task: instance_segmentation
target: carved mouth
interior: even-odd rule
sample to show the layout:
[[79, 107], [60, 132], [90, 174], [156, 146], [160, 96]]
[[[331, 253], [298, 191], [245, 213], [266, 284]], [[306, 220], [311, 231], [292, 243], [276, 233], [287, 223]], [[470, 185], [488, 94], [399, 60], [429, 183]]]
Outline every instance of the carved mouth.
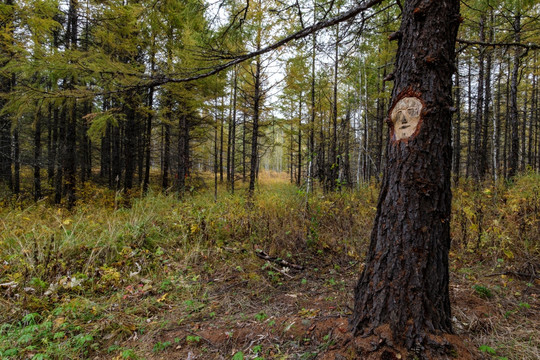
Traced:
[[405, 125], [399, 128], [402, 130], [410, 127], [410, 125]]

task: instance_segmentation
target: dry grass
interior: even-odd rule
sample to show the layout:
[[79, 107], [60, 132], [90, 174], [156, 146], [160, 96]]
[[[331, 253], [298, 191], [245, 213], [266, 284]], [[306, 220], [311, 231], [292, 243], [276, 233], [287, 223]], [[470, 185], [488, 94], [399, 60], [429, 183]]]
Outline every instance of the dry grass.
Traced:
[[[346, 320], [352, 306], [352, 292], [367, 245], [376, 204], [377, 192], [374, 186], [333, 194], [307, 194], [288, 183], [287, 178], [279, 174], [262, 174], [262, 179], [252, 205], [247, 205], [242, 185], [233, 197], [220, 184], [218, 201], [214, 202], [212, 190], [200, 188], [180, 199], [155, 193], [141, 199], [90, 187], [81, 192], [81, 204], [73, 213], [42, 203], [22, 208], [9, 207], [2, 210], [0, 224], [0, 283], [5, 284], [0, 304], [0, 350], [6, 359], [43, 355], [52, 358], [158, 358], [170, 357], [207, 359], [228, 358], [241, 350], [246, 358], [287, 359], [310, 359], [332, 353], [346, 332]], [[452, 233], [454, 241], [451, 253], [452, 295], [456, 331], [470, 346], [470, 350], [487, 359], [537, 359], [540, 346], [537, 333], [539, 326], [539, 223], [538, 176], [529, 173], [511, 186], [485, 186], [476, 191], [467, 185], [455, 191]], [[256, 257], [253, 251], [258, 248], [306, 268], [302, 271], [284, 268]]]

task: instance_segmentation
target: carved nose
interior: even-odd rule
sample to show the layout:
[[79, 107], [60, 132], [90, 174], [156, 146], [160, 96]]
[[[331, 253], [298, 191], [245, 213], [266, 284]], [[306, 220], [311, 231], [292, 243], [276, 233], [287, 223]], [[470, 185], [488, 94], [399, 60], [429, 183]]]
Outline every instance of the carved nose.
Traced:
[[401, 120], [402, 124], [406, 124], [408, 121], [407, 122], [407, 118], [402, 112], [401, 114]]

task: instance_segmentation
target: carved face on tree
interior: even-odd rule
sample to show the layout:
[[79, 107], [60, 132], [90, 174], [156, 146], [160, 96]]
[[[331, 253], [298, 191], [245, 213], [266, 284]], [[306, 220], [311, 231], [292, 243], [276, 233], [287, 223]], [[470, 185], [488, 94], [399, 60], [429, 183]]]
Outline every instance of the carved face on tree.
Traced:
[[415, 133], [419, 122], [422, 105], [421, 101], [415, 97], [405, 97], [398, 101], [398, 102], [394, 107], [391, 114], [391, 120], [393, 124], [395, 139], [396, 140], [406, 139]]

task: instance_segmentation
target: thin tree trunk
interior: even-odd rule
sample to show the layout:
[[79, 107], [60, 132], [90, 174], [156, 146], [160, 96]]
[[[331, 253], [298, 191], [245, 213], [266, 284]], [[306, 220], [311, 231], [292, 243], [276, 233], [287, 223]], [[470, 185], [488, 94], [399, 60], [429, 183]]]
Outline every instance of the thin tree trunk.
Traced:
[[124, 143], [124, 164], [125, 168], [124, 179], [124, 191], [127, 191], [131, 189], [133, 185], [133, 179], [135, 171], [136, 159], [136, 136], [137, 138], [135, 115], [136, 100], [134, 98], [135, 94], [131, 92], [128, 96], [129, 98], [125, 107], [126, 120], [125, 125], [123, 141]]
[[237, 66], [234, 69], [234, 79], [233, 102], [233, 111], [231, 120], [232, 124], [231, 133], [231, 166], [230, 171], [231, 177], [230, 182], [231, 180], [231, 194], [234, 194], [235, 188], [235, 167], [236, 145], [236, 126], [237, 104], [237, 88], [238, 90], [237, 81]]
[[112, 126], [112, 138], [111, 142], [112, 144], [111, 148], [112, 152], [111, 161], [111, 170], [110, 185], [111, 189], [115, 189], [117, 192], [120, 188], [120, 185], [122, 173], [121, 162], [121, 153], [122, 149], [121, 138], [121, 129], [119, 125], [114, 125], [116, 126]]
[[[70, 209], [75, 205], [76, 199], [76, 171], [77, 167], [76, 150], [76, 138], [77, 134], [76, 127], [77, 105], [76, 100], [71, 99], [67, 101], [68, 113], [66, 117], [65, 134], [65, 145], [64, 162], [65, 182], [64, 186], [66, 194], [67, 207]], [[78, 16], [77, 12], [78, 4], [78, 0], [70, 0], [68, 12], [68, 27], [66, 33], [66, 48], [72, 50], [77, 50], [78, 26]], [[75, 87], [75, 79], [72, 77], [66, 86], [71, 89]]]
[[499, 173], [499, 165], [500, 143], [500, 122], [501, 90], [501, 64], [499, 67], [499, 74], [497, 82], [497, 97], [496, 101], [497, 102], [493, 101], [495, 106], [493, 116], [493, 137], [492, 141], [493, 147], [493, 167], [492, 171], [493, 177], [495, 182], [497, 182]]
[[510, 96], [511, 70], [511, 61], [509, 58], [508, 63], [508, 73], [506, 84], [506, 97], [505, 128], [504, 137], [503, 160], [504, 161], [503, 168], [503, 173], [505, 178], [509, 177], [508, 176], [508, 168], [509, 160], [507, 155], [510, 150], [509, 138], [510, 139], [510, 107], [511, 107], [510, 102]]
[[297, 160], [297, 176], [296, 185], [300, 187], [302, 172], [302, 98], [300, 94], [299, 105], [299, 109], [298, 130], [298, 148], [297, 155], [298, 153]]
[[[289, 128], [289, 173], [290, 183], [293, 184], [294, 182], [294, 157], [293, 150], [294, 146], [293, 129], [293, 121], [291, 118]], [[292, 108], [292, 103], [291, 106]]]
[[536, 87], [536, 74], [533, 74], [532, 83], [531, 103], [530, 112], [530, 117], [528, 123], [528, 130], [529, 128], [528, 137], [527, 162], [527, 165], [532, 169], [534, 169], [534, 162], [535, 164], [533, 149], [533, 145], [535, 137], [534, 118], [535, 108], [537, 105], [535, 102], [536, 97], [535, 95], [538, 90]]
[[168, 123], [163, 125], [164, 126], [164, 130], [163, 153], [163, 160], [162, 158], [163, 163], [162, 184], [162, 188], [165, 192], [169, 186], [169, 174], [170, 152], [170, 126]]
[[220, 130], [220, 135], [219, 156], [219, 172], [220, 182], [222, 183], [224, 179], [223, 172], [223, 155], [224, 151], [223, 147], [224, 143], [224, 127], [225, 115], [224, 96], [220, 99], [222, 100], [221, 109]]
[[339, 59], [339, 46], [340, 42], [339, 33], [339, 23], [336, 27], [336, 39], [334, 55], [335, 56], [334, 63], [333, 95], [332, 106], [332, 130], [329, 155], [329, 163], [330, 169], [327, 171], [329, 172], [327, 188], [329, 190], [333, 190], [336, 188], [339, 169], [337, 154], [338, 141], [337, 137], [338, 107], [338, 81]]
[[17, 118], [15, 128], [13, 132], [13, 161], [14, 165], [13, 182], [13, 190], [14, 194], [20, 194], [20, 122]]
[[[460, 76], [459, 71], [457, 70], [454, 75], [455, 77], [455, 104], [456, 111], [454, 117], [454, 145], [453, 143], [454, 151], [454, 160], [453, 164], [454, 180], [454, 184], [457, 186], [459, 183], [460, 176], [461, 154], [461, 99]], [[456, 58], [456, 69], [460, 69], [459, 68], [459, 60], [460, 59]]]
[[65, 163], [65, 187], [67, 206], [69, 210], [74, 207], [76, 200], [76, 171], [77, 167], [76, 152], [76, 100], [68, 100], [69, 112], [67, 119], [65, 140], [66, 146], [66, 151], [64, 155]]
[[[308, 171], [310, 175], [308, 179], [308, 188], [313, 186], [314, 167], [315, 151], [315, 118], [316, 114], [315, 93], [315, 87], [316, 77], [315, 71], [316, 49], [317, 40], [316, 39], [316, 33], [314, 32], [312, 36], [312, 42], [311, 65], [311, 89], [310, 93], [311, 97], [311, 113], [309, 131], [309, 142], [308, 147], [309, 155], [309, 167]], [[314, 21], [316, 21], [316, 7], [314, 7]]]
[[178, 150], [178, 169], [177, 173], [178, 181], [178, 190], [181, 196], [183, 196], [185, 192], [186, 186], [186, 179], [188, 175], [189, 161], [189, 138], [188, 115], [185, 113], [181, 113], [179, 120], [179, 127], [178, 129], [179, 133]]
[[[482, 165], [484, 161], [484, 155], [482, 152], [482, 139], [483, 117], [484, 95], [484, 56], [486, 49], [483, 45], [479, 49], [478, 65], [479, 71], [477, 85], [477, 94], [476, 109], [474, 133], [474, 147], [473, 152], [474, 156], [473, 177], [478, 183], [483, 178]], [[485, 17], [483, 14], [480, 19], [480, 41], [485, 43]]]
[[521, 126], [521, 136], [520, 134], [521, 141], [521, 148], [520, 155], [521, 153], [520, 162], [520, 171], [524, 171], [525, 170], [526, 160], [526, 144], [527, 136], [526, 138], [527, 118], [527, 113], [528, 115], [527, 109], [528, 101], [527, 94], [527, 90], [523, 91], [523, 118]]
[[472, 126], [472, 91], [471, 86], [472, 88], [471, 67], [471, 59], [468, 62], [468, 105], [467, 128], [467, 154], [466, 175], [467, 179], [470, 175], [473, 162], [473, 158], [474, 156], [472, 152], [472, 131], [473, 133]]
[[[511, 84], [510, 103], [511, 143], [509, 158], [509, 162], [508, 177], [511, 178], [515, 176], [518, 170], [519, 162], [519, 121], [517, 99], [519, 76], [521, 50], [516, 48], [513, 60], [513, 67]], [[513, 25], [515, 34], [514, 35], [514, 42], [519, 43], [521, 39], [521, 15], [519, 9], [515, 16]]]
[[246, 177], [246, 130], [247, 132], [246, 127], [247, 118], [245, 113], [243, 113], [243, 124], [242, 129], [243, 127], [242, 147], [242, 180], [245, 184], [247, 178]]
[[[12, 120], [8, 112], [0, 114], [0, 182], [7, 186], [11, 190], [13, 190], [13, 178], [12, 165], [13, 161], [12, 154]], [[13, 26], [14, 14], [12, 4], [13, 6], [13, 0], [6, 0], [4, 4], [10, 7], [5, 10], [2, 26], [9, 31], [13, 31]], [[13, 86], [13, 78], [10, 73], [0, 75], [0, 92], [8, 95], [11, 91]], [[9, 58], [10, 51], [8, 47], [3, 45], [0, 49], [4, 57]], [[2, 110], [7, 103], [7, 99], [0, 97], [0, 110]], [[2, 68], [5, 64], [1, 63]], [[6, 35], [6, 39], [10, 36]]]
[[[482, 179], [488, 172], [488, 156], [489, 152], [488, 147], [488, 134], [490, 119], [490, 111], [491, 89], [492, 85], [491, 83], [492, 61], [492, 50], [487, 50], [487, 55], [485, 69], [485, 87], [484, 107], [482, 135], [482, 144], [480, 168]], [[489, 42], [493, 42], [493, 15], [491, 11], [489, 27]]]
[[[257, 56], [256, 63], [254, 93], [253, 118], [253, 122], [250, 165], [250, 177], [249, 182], [248, 193], [250, 197], [253, 195], [255, 188], [255, 183], [257, 174], [258, 158], [258, 144], [259, 122], [260, 111], [261, 89], [261, 58]], [[257, 43], [257, 50], [261, 49], [260, 48], [260, 42]]]
[[58, 118], [57, 107], [51, 103], [48, 105], [47, 130], [47, 176], [48, 182], [52, 184], [54, 177], [54, 166], [55, 158], [54, 154], [56, 146], [55, 141], [53, 138], [53, 133], [57, 132]]
[[[146, 124], [146, 131], [145, 138], [146, 142], [145, 147], [145, 167], [143, 185], [143, 192], [145, 193], [148, 191], [150, 178], [151, 159], [152, 137], [152, 128], [153, 108], [154, 88], [153, 86], [149, 88], [148, 100], [149, 114], [147, 115]], [[153, 69], [154, 63], [152, 60], [152, 71]]]
[[345, 183], [348, 188], [352, 187], [351, 171], [350, 162], [350, 139], [351, 133], [350, 135], [351, 123], [350, 125], [351, 117], [351, 111], [349, 106], [347, 109], [345, 121], [345, 126], [344, 147], [342, 156], [343, 158], [343, 170]]
[[[213, 166], [214, 178], [214, 201], [217, 202], [218, 184], [218, 152], [220, 148], [218, 146], [218, 130], [217, 119], [215, 119], [214, 132], [214, 162]], [[217, 107], [216, 109], [216, 117], [217, 115]]]
[[66, 101], [64, 101], [62, 105], [62, 109], [59, 117], [58, 124], [58, 137], [56, 153], [55, 174], [55, 196], [54, 200], [55, 204], [60, 204], [63, 196], [63, 174], [65, 151], [66, 151], [65, 142], [65, 134], [66, 112]]
[[37, 201], [41, 198], [41, 179], [40, 175], [41, 169], [41, 124], [42, 118], [40, 106], [38, 106], [35, 115], [34, 145], [34, 160], [33, 158], [34, 166], [34, 184], [33, 188], [34, 192], [34, 200]]

